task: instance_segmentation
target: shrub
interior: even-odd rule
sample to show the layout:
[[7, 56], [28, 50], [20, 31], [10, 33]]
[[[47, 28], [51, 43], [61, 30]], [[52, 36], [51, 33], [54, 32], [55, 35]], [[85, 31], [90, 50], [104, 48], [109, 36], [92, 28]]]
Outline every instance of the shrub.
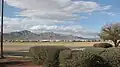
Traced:
[[107, 50], [100, 55], [100, 56], [104, 58], [108, 63], [112, 65], [112, 67], [120, 67], [120, 48], [108, 48], [110, 49], [105, 49]]
[[75, 50], [74, 51], [70, 50], [63, 50], [65, 51], [61, 51], [59, 57], [60, 65], [58, 66], [63, 67], [110, 67], [110, 65], [102, 58], [101, 57], [91, 53], [87, 51]]
[[113, 47], [113, 45], [109, 43], [96, 43], [92, 46], [97, 47], [106, 48]]
[[59, 63], [59, 54], [61, 50], [67, 49], [69, 49], [63, 46], [34, 46], [36, 47], [31, 47], [29, 51], [30, 55], [31, 58], [33, 62], [37, 64], [44, 65], [46, 67], [58, 67]]
[[106, 50], [105, 48], [97, 48], [91, 47], [93, 48], [88, 48], [85, 50], [93, 53], [93, 54], [98, 55], [98, 56]]

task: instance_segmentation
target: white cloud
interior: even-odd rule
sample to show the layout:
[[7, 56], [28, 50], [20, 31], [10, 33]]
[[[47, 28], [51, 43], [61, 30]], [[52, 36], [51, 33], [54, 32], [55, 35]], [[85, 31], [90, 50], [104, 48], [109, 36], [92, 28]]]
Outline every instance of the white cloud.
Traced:
[[46, 32], [46, 31], [59, 33], [72, 35], [79, 36], [88, 37], [95, 36], [93, 37], [97, 36], [97, 32], [92, 32], [85, 29], [81, 26], [79, 25], [74, 25], [70, 26], [72, 25], [66, 26], [62, 25], [64, 26], [50, 25], [36, 25], [38, 26], [34, 26], [30, 28], [31, 30], [35, 32], [38, 31]]
[[[43, 23], [40, 24], [39, 22], [37, 23], [33, 23], [34, 21], [28, 21], [29, 17], [28, 19], [12, 18], [4, 17], [4, 32], [6, 33], [16, 31], [25, 30], [29, 30], [33, 32], [39, 33], [44, 32], [53, 32], [58, 33], [71, 35], [80, 36], [89, 37], [93, 37], [97, 35], [97, 33], [95, 32], [91, 32], [91, 29], [89, 32], [88, 30], [83, 28], [81, 25], [67, 25], [69, 26], [63, 25], [59, 25], [55, 24], [57, 25], [53, 24], [41, 24]], [[37, 20], [35, 21], [36, 22], [37, 22]], [[47, 20], [46, 22], [48, 22]]]
[[109, 5], [104, 7], [103, 6], [103, 10], [107, 10], [111, 8], [113, 6]]
[[20, 16], [33, 17], [38, 17], [44, 19], [53, 19], [62, 20], [63, 18], [68, 20], [72, 19], [74, 20], [79, 19], [79, 16], [74, 16], [73, 13], [77, 13], [90, 12], [104, 10], [110, 9], [111, 6], [107, 5], [109, 6], [105, 6], [101, 7], [100, 5], [95, 2], [85, 1], [74, 1], [76, 2], [69, 0], [6, 0], [6, 3], [11, 6], [13, 6], [19, 8], [23, 10], [20, 14]]
[[[4, 32], [9, 32], [21, 30], [26, 30], [24, 29], [28, 30], [29, 28], [33, 26], [41, 24], [40, 25], [46, 24], [44, 25], [51, 25], [57, 23], [55, 24], [59, 23], [63, 23], [63, 21], [57, 21], [49, 20], [45, 20], [33, 18], [23, 18], [25, 19], [21, 18], [12, 18], [4, 17], [4, 28], [5, 26], [4, 30], [5, 28]], [[43, 24], [43, 22], [44, 22], [44, 23]]]
[[116, 14], [110, 12], [106, 14], [113, 16]]
[[113, 16], [118, 15], [118, 13], [109, 12], [103, 11], [100, 13], [104, 14], [108, 14], [106, 15]]
[[[101, 6], [101, 5], [95, 2], [87, 1], [80, 1], [64, 0], [5, 0], [8, 5], [11, 6], [21, 9], [23, 11], [19, 12], [17, 16], [21, 16], [26, 18], [5, 18], [4, 21], [5, 23], [3, 24], [7, 27], [5, 27], [5, 32], [9, 32], [13, 31], [26, 29], [34, 31], [36, 30], [40, 32], [39, 30], [44, 31], [50, 31], [63, 33], [67, 33], [77, 35], [82, 35], [80, 36], [87, 35], [92, 36], [94, 34], [95, 36], [94, 32], [90, 32], [86, 30], [83, 29], [81, 25], [77, 25], [76, 22], [76, 21], [80, 21], [82, 19], [86, 19], [88, 18], [84, 16], [80, 16], [80, 15], [76, 13], [90, 13], [96, 11], [101, 11], [110, 9], [111, 6], [109, 5], [105, 6]], [[67, 26], [68, 27], [63, 26], [59, 26], [59, 24], [64, 24], [64, 23], [68, 24], [72, 22], [75, 25]]]

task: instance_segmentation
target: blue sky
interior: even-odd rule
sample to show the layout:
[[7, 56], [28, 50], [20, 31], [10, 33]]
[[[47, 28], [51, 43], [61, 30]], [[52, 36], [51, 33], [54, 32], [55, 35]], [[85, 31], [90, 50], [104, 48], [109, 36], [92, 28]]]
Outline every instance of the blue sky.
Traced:
[[23, 30], [25, 29], [28, 30], [38, 33], [43, 32], [47, 32], [52, 31], [52, 32], [76, 35], [81, 36], [92, 37], [96, 37], [96, 34], [99, 33], [102, 26], [109, 23], [115, 23], [120, 22], [119, 16], [120, 18], [120, 1], [118, 0], [37, 0], [18, 0], [5, 0], [4, 17], [4, 26], [5, 24], [4, 32], [9, 32]]
[[[86, 27], [91, 28], [89, 29], [94, 29], [96, 31], [100, 31], [102, 25], [103, 27], [104, 24], [111, 23], [115, 23], [113, 22], [117, 23], [115, 22], [120, 22], [120, 18], [119, 20], [120, 14], [120, 6], [119, 8], [120, 4], [119, 5], [120, 1], [120, 0], [85, 0], [88, 1], [93, 1], [98, 3], [102, 5], [111, 5], [111, 8], [108, 10], [104, 12], [105, 11], [101, 12], [93, 12], [91, 16], [88, 16], [90, 17], [86, 20], [83, 20], [81, 24], [85, 26]], [[106, 13], [111, 13], [110, 15]], [[114, 14], [116, 15], [111, 15], [112, 13]]]
[[18, 12], [22, 11], [21, 10], [21, 9], [11, 6], [9, 6], [9, 5], [5, 3], [4, 10], [4, 16], [11, 17], [17, 17], [15, 16], [17, 13]]

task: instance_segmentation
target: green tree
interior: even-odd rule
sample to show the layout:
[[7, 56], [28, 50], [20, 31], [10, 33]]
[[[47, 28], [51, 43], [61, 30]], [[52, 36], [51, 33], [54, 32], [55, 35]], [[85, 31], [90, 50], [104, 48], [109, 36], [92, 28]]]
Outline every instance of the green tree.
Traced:
[[119, 42], [120, 38], [120, 23], [115, 23], [113, 24], [107, 24], [104, 26], [103, 26], [99, 35], [101, 39], [106, 40], [112, 40], [116, 48], [117, 46], [118, 48], [120, 41]]

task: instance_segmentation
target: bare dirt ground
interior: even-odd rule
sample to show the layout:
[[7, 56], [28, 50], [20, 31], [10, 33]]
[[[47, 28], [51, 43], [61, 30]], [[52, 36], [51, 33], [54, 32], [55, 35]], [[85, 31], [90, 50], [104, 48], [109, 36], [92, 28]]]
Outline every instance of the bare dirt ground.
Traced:
[[36, 65], [31, 62], [32, 61], [27, 61], [19, 58], [11, 57], [7, 57], [6, 60], [7, 58], [7, 62], [4, 63], [0, 63], [0, 67], [43, 67], [40, 65]]

